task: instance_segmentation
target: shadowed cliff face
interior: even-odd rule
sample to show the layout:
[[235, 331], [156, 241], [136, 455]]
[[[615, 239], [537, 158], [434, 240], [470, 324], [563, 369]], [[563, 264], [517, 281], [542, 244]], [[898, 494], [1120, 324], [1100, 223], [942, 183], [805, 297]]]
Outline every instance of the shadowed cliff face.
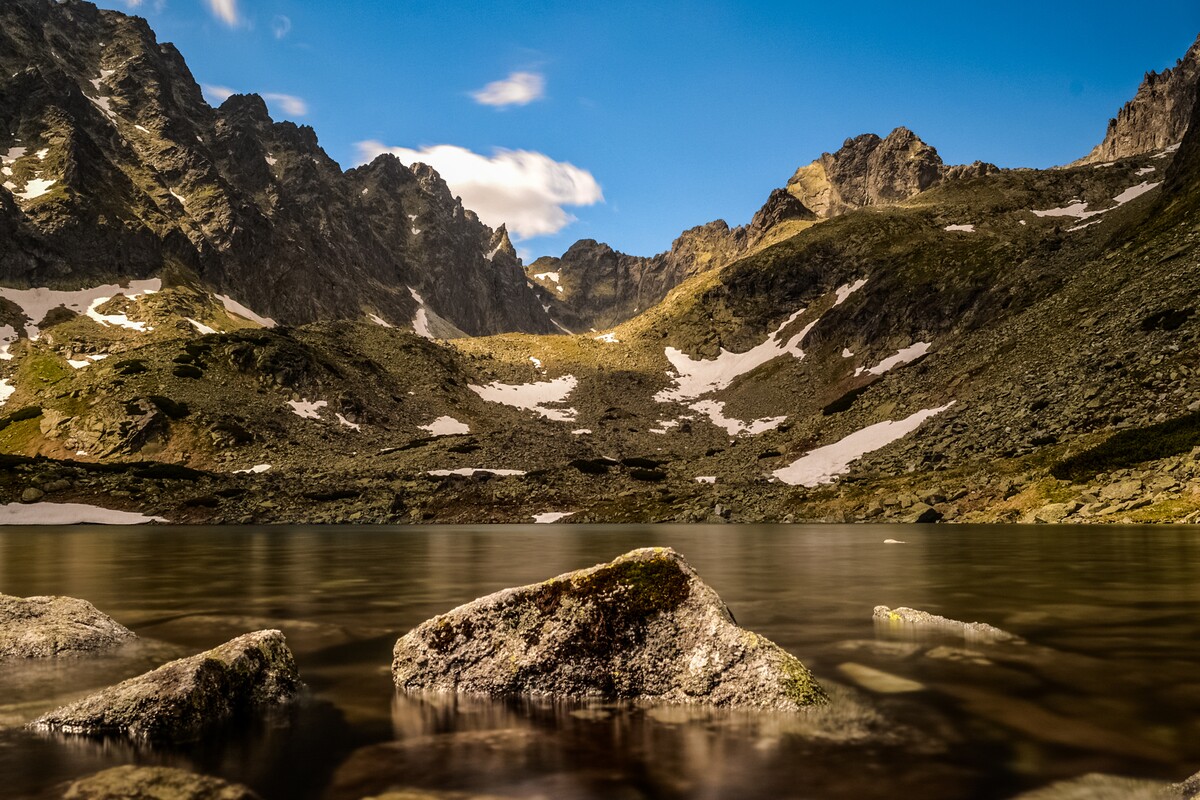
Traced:
[[1180, 143], [1188, 128], [1200, 78], [1200, 37], [1174, 67], [1158, 72], [1147, 72], [1135, 96], [1121, 108], [1116, 117], [1109, 121], [1105, 137], [1089, 154], [1077, 163], [1102, 163], [1157, 150]]
[[178, 267], [265, 315], [290, 324], [374, 314], [394, 325], [407, 327], [417, 310], [411, 287], [431, 310], [469, 334], [509, 331], [548, 332], [552, 326], [528, 287], [507, 234], [487, 227], [458, 201], [431, 167], [406, 167], [389, 155], [346, 173], [322, 150], [311, 127], [273, 121], [258, 96], [236, 96], [211, 109], [176, 49], [158, 42], [144, 21], [77, 1], [12, 0], [0, 6], [0, 148], [4, 172], [0, 194], [0, 280], [13, 285], [76, 288], [118, 278], [143, 278]]

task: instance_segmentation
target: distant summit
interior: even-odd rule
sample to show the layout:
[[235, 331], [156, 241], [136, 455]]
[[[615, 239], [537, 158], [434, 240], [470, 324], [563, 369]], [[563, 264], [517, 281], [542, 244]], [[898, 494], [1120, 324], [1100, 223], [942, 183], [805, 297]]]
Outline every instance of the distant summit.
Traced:
[[1134, 98], [1127, 102], [1109, 122], [1104, 140], [1078, 163], [1102, 163], [1151, 152], [1180, 143], [1187, 131], [1200, 80], [1200, 36], [1174, 67], [1158, 72], [1147, 72]]

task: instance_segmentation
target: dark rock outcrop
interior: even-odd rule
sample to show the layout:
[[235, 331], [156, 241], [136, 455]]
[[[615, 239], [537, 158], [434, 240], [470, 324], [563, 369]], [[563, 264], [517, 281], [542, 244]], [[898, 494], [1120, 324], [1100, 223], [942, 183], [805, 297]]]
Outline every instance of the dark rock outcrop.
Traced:
[[186, 741], [198, 738], [208, 729], [233, 718], [257, 712], [293, 700], [301, 685], [292, 654], [279, 631], [261, 631], [240, 636], [214, 649], [189, 658], [174, 661], [36, 719], [27, 726], [35, 730], [97, 736], [122, 736], [137, 740]]
[[492, 696], [531, 694], [565, 697], [601, 697], [788, 711], [827, 701], [825, 693], [800, 661], [763, 637], [740, 628], [714, 590], [702, 582], [685, 560], [670, 548], [648, 548], [630, 552], [609, 563], [562, 575], [541, 584], [503, 590], [425, 622], [396, 642], [392, 672], [399, 689], [473, 693]]
[[13, 286], [76, 289], [128, 278], [148, 278], [168, 270], [199, 276], [204, 284], [279, 322], [292, 325], [332, 318], [362, 318], [371, 313], [398, 327], [408, 327], [418, 309], [410, 287], [437, 313], [470, 335], [504, 331], [549, 332], [554, 330], [527, 285], [516, 255], [503, 232], [491, 230], [453, 196], [435, 171], [424, 165], [403, 166], [393, 155], [381, 155], [368, 165], [345, 171], [322, 150], [311, 127], [272, 121], [260, 96], [235, 94], [216, 109], [209, 106], [176, 48], [158, 41], [145, 21], [76, 0], [10, 0], [0, 5], [0, 155], [5, 157], [0, 193], [0, 281]]
[[1101, 163], [1159, 150], [1179, 143], [1188, 129], [1200, 79], [1200, 36], [1174, 67], [1158, 72], [1147, 72], [1135, 96], [1120, 109], [1116, 117], [1109, 121], [1104, 140], [1078, 163]]
[[201, 775], [176, 768], [126, 765], [109, 769], [72, 782], [63, 795], [64, 800], [259, 800], [259, 796], [248, 788], [213, 777]]
[[95, 652], [118, 646], [136, 638], [133, 633], [99, 611], [87, 601], [68, 597], [38, 597], [22, 598], [0, 595], [0, 660], [18, 658], [42, 658]]
[[997, 170], [993, 165], [977, 162], [973, 165], [946, 166], [935, 150], [906, 128], [898, 126], [885, 139], [871, 133], [848, 139], [836, 153], [826, 153], [809, 165], [798, 169], [788, 182], [787, 191], [822, 218], [830, 218], [858, 208], [897, 204], [945, 181], [988, 174]]

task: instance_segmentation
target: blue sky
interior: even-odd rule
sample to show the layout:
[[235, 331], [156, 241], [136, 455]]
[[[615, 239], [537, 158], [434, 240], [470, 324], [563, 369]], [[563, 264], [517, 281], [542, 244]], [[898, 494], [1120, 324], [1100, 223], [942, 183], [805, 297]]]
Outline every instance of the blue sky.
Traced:
[[1102, 138], [1107, 120], [1132, 96], [1146, 71], [1172, 66], [1200, 32], [1200, 2], [1164, 0], [1143, 6], [1127, 2], [857, 3], [851, 8], [830, 2], [524, 2], [401, 0], [108, 0], [100, 5], [145, 15], [163, 41], [175, 42], [214, 102], [226, 90], [268, 94], [274, 116], [312, 125], [329, 154], [347, 168], [384, 149], [432, 162], [488, 223], [507, 217], [524, 255], [559, 254], [578, 238], [594, 238], [643, 256], [666, 249], [681, 230], [719, 217], [741, 225], [792, 172], [850, 136], [907, 125], [952, 163], [986, 160], [1005, 167], [1057, 165], [1080, 157]]

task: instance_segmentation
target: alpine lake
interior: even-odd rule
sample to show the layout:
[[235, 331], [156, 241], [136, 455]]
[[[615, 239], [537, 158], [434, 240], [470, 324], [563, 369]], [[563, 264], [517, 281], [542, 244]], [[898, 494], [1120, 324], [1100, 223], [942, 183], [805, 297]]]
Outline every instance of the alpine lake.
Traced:
[[[1200, 769], [1200, 528], [1107, 526], [537, 526], [389, 527], [0, 528], [0, 592], [14, 596], [63, 595], [83, 598], [137, 633], [141, 641], [114, 654], [0, 664], [0, 797], [57, 798], [74, 778], [122, 764], [176, 766], [246, 784], [267, 800], [359, 800], [398, 790], [541, 798], [925, 798], [1008, 798], [1046, 784], [1095, 772], [1178, 782]], [[429, 617], [501, 588], [532, 583], [646, 546], [672, 546], [717, 590], [739, 622], [797, 655], [836, 698], [858, 709], [839, 721], [813, 724], [807, 714], [738, 713], [692, 707], [397, 694], [390, 676], [392, 647], [399, 636]], [[32, 733], [22, 723], [47, 710], [164, 663], [266, 627], [284, 631], [308, 690], [295, 707], [181, 748]], [[1024, 643], [985, 644], [878, 629], [871, 613], [876, 605], [912, 607], [959, 620], [987, 622], [1024, 638]]]

